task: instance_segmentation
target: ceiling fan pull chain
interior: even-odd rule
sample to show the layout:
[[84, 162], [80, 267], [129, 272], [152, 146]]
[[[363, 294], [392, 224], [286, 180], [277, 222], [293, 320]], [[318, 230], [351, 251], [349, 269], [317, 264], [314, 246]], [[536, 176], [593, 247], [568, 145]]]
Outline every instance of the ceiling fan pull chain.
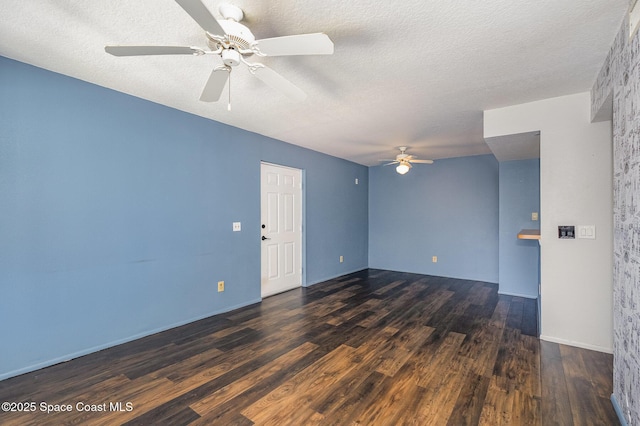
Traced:
[[228, 103], [227, 110], [230, 111], [231, 111], [231, 70], [229, 69], [229, 73], [228, 90]]

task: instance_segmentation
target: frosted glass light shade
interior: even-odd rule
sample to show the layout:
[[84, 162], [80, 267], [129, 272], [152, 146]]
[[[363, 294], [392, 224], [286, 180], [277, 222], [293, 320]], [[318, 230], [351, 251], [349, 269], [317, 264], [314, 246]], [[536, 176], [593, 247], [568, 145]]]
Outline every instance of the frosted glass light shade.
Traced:
[[406, 163], [402, 162], [396, 167], [397, 174], [398, 173], [402, 175], [406, 174], [410, 169], [410, 165]]

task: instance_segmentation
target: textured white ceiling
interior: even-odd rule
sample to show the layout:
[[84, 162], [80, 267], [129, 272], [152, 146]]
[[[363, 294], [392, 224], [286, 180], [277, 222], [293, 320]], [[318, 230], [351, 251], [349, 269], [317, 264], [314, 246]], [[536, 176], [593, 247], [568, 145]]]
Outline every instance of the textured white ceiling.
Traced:
[[[628, 7], [629, 0], [423, 0], [389, 1], [355, 0], [348, 1], [278, 0], [269, 1], [229, 0], [244, 10], [246, 24], [258, 39], [302, 33], [324, 32], [336, 43], [333, 56], [277, 57], [260, 59], [309, 94], [303, 103], [295, 103], [238, 67], [232, 72], [232, 111], [226, 111], [226, 102], [204, 103], [198, 100], [213, 65], [211, 56], [114, 57], [104, 52], [105, 44], [133, 44], [207, 46], [203, 31], [174, 0], [1, 0], [0, 5], [0, 55], [61, 73], [224, 123], [366, 165], [375, 165], [379, 158], [394, 158], [397, 146], [409, 145], [411, 154], [432, 159], [491, 153], [483, 138], [482, 110], [590, 90]], [[218, 0], [203, 0], [210, 10], [217, 14]]]

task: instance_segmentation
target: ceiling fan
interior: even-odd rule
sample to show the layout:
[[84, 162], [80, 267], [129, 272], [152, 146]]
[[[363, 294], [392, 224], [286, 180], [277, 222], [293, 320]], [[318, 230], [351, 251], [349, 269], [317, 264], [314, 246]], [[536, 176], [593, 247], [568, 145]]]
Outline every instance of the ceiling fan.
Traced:
[[388, 159], [378, 160], [381, 161], [390, 161], [389, 163], [382, 165], [385, 166], [396, 164], [399, 164], [396, 168], [397, 173], [402, 174], [406, 174], [411, 168], [413, 163], [427, 164], [431, 164], [435, 161], [431, 160], [425, 160], [419, 159], [412, 155], [406, 154], [407, 147], [402, 146], [398, 148], [401, 152], [396, 156], [395, 160]]
[[[325, 33], [302, 34], [256, 40], [251, 31], [240, 22], [244, 16], [243, 11], [234, 5], [226, 4], [219, 5], [219, 13], [225, 19], [217, 20], [201, 0], [175, 0], [205, 32], [209, 48], [182, 46], [106, 46], [104, 51], [115, 56], [178, 55], [212, 55], [216, 61], [199, 100], [205, 102], [215, 102], [219, 100], [232, 70], [241, 63], [248, 67], [250, 73], [271, 87], [282, 92], [293, 100], [301, 101], [306, 98], [305, 92], [279, 74], [263, 64], [248, 62], [246, 58], [254, 55], [265, 56], [314, 55], [333, 54], [334, 44]], [[228, 107], [230, 110], [230, 93]]]

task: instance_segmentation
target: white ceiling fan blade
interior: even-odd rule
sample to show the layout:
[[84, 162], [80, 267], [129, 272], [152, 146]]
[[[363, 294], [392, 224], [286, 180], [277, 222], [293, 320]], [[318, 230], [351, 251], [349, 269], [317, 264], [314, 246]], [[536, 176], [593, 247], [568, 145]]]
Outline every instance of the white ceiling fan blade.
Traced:
[[229, 77], [229, 70], [222, 68], [215, 68], [212, 72], [205, 86], [201, 95], [200, 100], [204, 102], [215, 102], [219, 100], [222, 92]]
[[[395, 164], [399, 164], [399, 161], [392, 160], [394, 161], [384, 164], [383, 165], [383, 166], [387, 166]], [[381, 160], [384, 161], [388, 161], [386, 160]]]
[[417, 159], [413, 159], [409, 161], [412, 163], [430, 164], [432, 164], [435, 162], [432, 160], [425, 160]]
[[279, 90], [292, 99], [296, 101], [302, 101], [306, 99], [306, 93], [289, 81], [271, 69], [263, 65], [250, 70], [255, 76], [266, 84], [277, 90]]
[[334, 44], [326, 34], [322, 33], [314, 33], [312, 34], [305, 34], [279, 37], [257, 40], [256, 42], [259, 52], [267, 56], [307, 55], [311, 55], [334, 54]]
[[183, 46], [105, 46], [105, 51], [110, 54], [116, 56], [133, 56], [156, 55], [194, 55], [201, 54], [202, 51], [191, 47]]
[[199, 0], [175, 0], [198, 24], [201, 28], [213, 35], [222, 35], [226, 34], [224, 30], [206, 6]]

